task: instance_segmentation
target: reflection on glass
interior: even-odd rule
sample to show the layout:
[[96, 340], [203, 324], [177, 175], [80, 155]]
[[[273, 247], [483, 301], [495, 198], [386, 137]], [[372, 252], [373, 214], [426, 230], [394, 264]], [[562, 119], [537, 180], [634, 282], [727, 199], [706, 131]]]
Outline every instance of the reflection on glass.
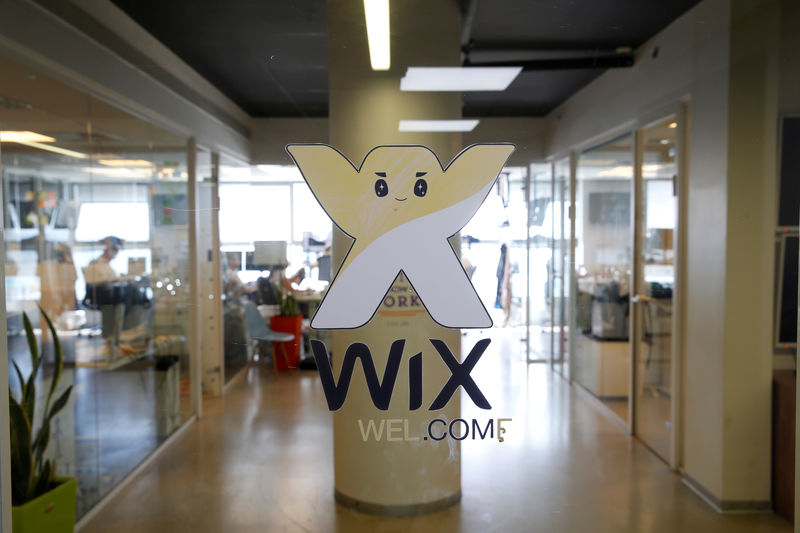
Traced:
[[632, 236], [631, 212], [633, 184], [632, 149], [632, 135], [626, 135], [606, 144], [581, 153], [578, 162], [577, 172], [576, 207], [575, 289], [576, 299], [573, 303], [575, 316], [575, 380], [607, 405], [623, 419], [627, 419], [630, 374], [629, 319], [632, 256], [631, 252]]
[[[321, 300], [321, 293], [333, 277], [330, 252], [332, 225], [295, 166], [269, 165], [252, 166], [224, 155], [220, 159], [219, 182], [220, 212], [219, 216], [223, 303], [225, 379], [229, 380], [245, 367], [249, 357], [256, 353], [259, 357], [269, 355], [269, 346], [263, 342], [254, 347], [248, 345], [247, 324], [244, 305], [254, 304], [266, 321], [276, 310], [281, 293], [291, 290], [297, 293], [300, 313], [309, 318]], [[258, 264], [254, 257], [258, 240], [285, 243], [285, 253], [276, 264]]]
[[[0, 55], [0, 127], [1, 131], [30, 131], [42, 136], [39, 143], [20, 143], [4, 134], [0, 145], [4, 204], [6, 305], [9, 360], [27, 365], [26, 344], [22, 328], [22, 313], [28, 313], [44, 353], [52, 353], [52, 338], [42, 331], [38, 305], [53, 319], [64, 350], [65, 364], [60, 386], [75, 385], [69, 403], [53, 422], [48, 456], [57, 460], [59, 474], [78, 478], [78, 517], [84, 514], [191, 415], [189, 356], [186, 339], [189, 304], [188, 231], [186, 220], [186, 141]], [[46, 391], [53, 369], [45, 363], [36, 390]], [[11, 388], [20, 388], [12, 370]]]
[[473, 285], [492, 318], [495, 327], [509, 327], [509, 333], [517, 340], [524, 340], [527, 327], [526, 315], [528, 286], [526, 277], [528, 214], [525, 189], [528, 169], [524, 167], [505, 167], [501, 172], [494, 187], [474, 216], [462, 230], [461, 258], [462, 264], [470, 277]]
[[529, 276], [530, 322], [528, 347], [530, 360], [550, 360], [551, 356], [553, 338], [552, 305], [553, 301], [552, 272], [553, 220], [551, 164], [532, 164], [531, 171], [529, 202]]
[[554, 169], [552, 225], [553, 257], [550, 270], [552, 274], [553, 314], [553, 363], [554, 369], [565, 377], [569, 377], [568, 336], [569, 336], [568, 315], [570, 277], [572, 269], [570, 263], [570, 233], [569, 207], [571, 202], [570, 187], [570, 169], [569, 158], [564, 158], [555, 162]]
[[[270, 211], [272, 198], [269, 193], [273, 191], [285, 193], [279, 199], [285, 203], [277, 208], [288, 210], [289, 193], [279, 186], [251, 186], [249, 181], [234, 183], [238, 180], [251, 180], [251, 166], [227, 156], [221, 156], [219, 172], [220, 183], [219, 194], [220, 207], [219, 216], [220, 240], [223, 252], [220, 257], [222, 288], [224, 378], [227, 383], [246, 366], [250, 356], [243, 301], [248, 292], [243, 275], [247, 250], [252, 252], [254, 240], [272, 240], [288, 237], [289, 224], [280, 224], [274, 211]], [[263, 213], [267, 216], [257, 224], [253, 224], [253, 213]]]
[[674, 240], [677, 204], [673, 186], [676, 176], [675, 139], [676, 123], [672, 117], [643, 130], [644, 151], [642, 167], [643, 189], [643, 212], [640, 218], [641, 252], [640, 262], [643, 266], [638, 286], [642, 288], [638, 298], [637, 359], [637, 386], [636, 433], [665, 460], [669, 460], [671, 423], [671, 373], [672, 321], [674, 278]]

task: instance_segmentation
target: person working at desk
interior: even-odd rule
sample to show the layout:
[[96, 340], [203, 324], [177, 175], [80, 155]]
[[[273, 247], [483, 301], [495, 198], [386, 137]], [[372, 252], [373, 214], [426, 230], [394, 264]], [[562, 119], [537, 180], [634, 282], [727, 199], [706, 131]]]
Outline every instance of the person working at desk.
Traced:
[[111, 267], [110, 263], [117, 255], [124, 241], [114, 236], [109, 236], [100, 241], [104, 246], [104, 250], [101, 256], [91, 261], [88, 266], [84, 268], [84, 276], [87, 283], [94, 284], [118, 280], [120, 275]]

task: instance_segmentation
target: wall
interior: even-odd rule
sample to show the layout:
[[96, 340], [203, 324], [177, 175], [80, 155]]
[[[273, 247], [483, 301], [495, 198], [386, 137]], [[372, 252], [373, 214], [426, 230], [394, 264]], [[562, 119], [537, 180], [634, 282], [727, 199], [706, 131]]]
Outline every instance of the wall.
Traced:
[[731, 16], [730, 86], [729, 96], [727, 225], [724, 357], [723, 502], [770, 501], [772, 343], [774, 268], [774, 249], [777, 135], [778, 61], [780, 22], [780, 1], [733, 0]]
[[[666, 115], [681, 102], [690, 102], [688, 190], [685, 200], [688, 204], [686, 294], [683, 366], [683, 469], [713, 500], [725, 498], [722, 451], [725, 445], [723, 376], [725, 365], [724, 339], [726, 287], [726, 251], [728, 195], [727, 164], [729, 31], [730, 7], [726, 0], [706, 0], [675, 21], [638, 50], [634, 68], [611, 70], [592, 82], [548, 115], [545, 131], [545, 152], [549, 155], [559, 155], [578, 145], [587, 146]], [[769, 499], [769, 492], [764, 493], [763, 471], [760, 480], [752, 485], [752, 495], [744, 497], [749, 500]], [[735, 417], [749, 418], [753, 413], [734, 413]], [[753, 457], [760, 470], [762, 458]], [[769, 417], [769, 411], [758, 416]]]

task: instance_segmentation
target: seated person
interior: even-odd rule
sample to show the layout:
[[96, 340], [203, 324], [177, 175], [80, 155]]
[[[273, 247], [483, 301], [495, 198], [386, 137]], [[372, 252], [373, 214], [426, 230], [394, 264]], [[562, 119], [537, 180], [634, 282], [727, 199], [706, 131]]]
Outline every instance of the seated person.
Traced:
[[108, 236], [100, 242], [104, 245], [104, 251], [99, 257], [91, 261], [88, 266], [83, 269], [85, 280], [87, 284], [95, 284], [118, 280], [120, 275], [111, 267], [110, 263], [117, 255], [123, 243], [122, 239], [112, 236]]

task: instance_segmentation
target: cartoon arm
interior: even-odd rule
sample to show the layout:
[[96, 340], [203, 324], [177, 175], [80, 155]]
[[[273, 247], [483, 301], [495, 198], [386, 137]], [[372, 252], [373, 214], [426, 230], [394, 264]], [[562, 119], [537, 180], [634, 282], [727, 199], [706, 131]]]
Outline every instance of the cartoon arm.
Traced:
[[356, 193], [358, 171], [346, 157], [331, 146], [323, 144], [291, 144], [286, 146], [286, 150], [292, 158], [323, 209], [340, 229], [349, 235], [355, 237], [353, 232], [356, 226], [355, 215], [353, 204]]
[[457, 155], [445, 170], [441, 180], [440, 190], [448, 191], [451, 204], [461, 213], [450, 221], [447, 234], [451, 235], [461, 230], [475, 213], [486, 197], [511, 153], [516, 149], [512, 143], [498, 143], [496, 144], [476, 144], [470, 146]]

